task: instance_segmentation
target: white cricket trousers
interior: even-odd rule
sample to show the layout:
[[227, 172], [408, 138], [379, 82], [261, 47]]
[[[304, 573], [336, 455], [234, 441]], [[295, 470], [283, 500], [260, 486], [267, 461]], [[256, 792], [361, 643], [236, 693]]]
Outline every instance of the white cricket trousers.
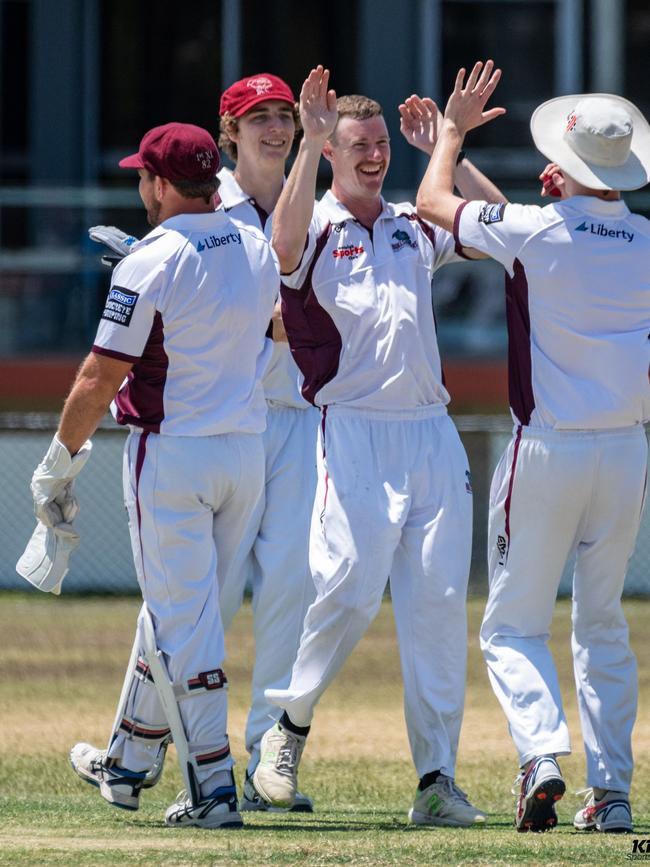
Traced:
[[481, 644], [494, 690], [507, 718], [521, 765], [536, 756], [549, 753], [566, 754], [572, 751], [555, 666], [547, 644], [559, 583], [568, 558], [576, 554], [573, 579], [572, 640], [575, 679], [587, 765], [587, 785], [628, 792], [633, 768], [631, 737], [637, 706], [637, 673], [621, 603], [624, 578], [639, 526], [645, 492], [647, 465], [647, 441], [642, 425], [618, 430], [577, 432], [519, 428], [496, 468], [491, 488], [488, 545], [490, 591], [481, 631]]
[[[156, 640], [172, 682], [186, 693], [178, 702], [191, 754], [195, 756], [203, 795], [209, 794], [211, 778], [233, 766], [227, 735], [226, 688], [204, 688], [201, 674], [223, 668], [224, 642], [220, 613], [218, 580], [227, 580], [231, 570], [242, 569], [242, 551], [250, 550], [250, 537], [258, 525], [264, 481], [264, 458], [261, 434], [226, 434], [207, 437], [183, 437], [134, 432], [127, 439], [124, 458], [124, 488], [135, 567], [142, 594], [153, 621]], [[141, 657], [137, 663], [122, 720], [118, 722], [108, 754], [122, 766], [138, 772], [151, 768], [169, 728], [146, 665], [139, 618], [136, 639]]]
[[[379, 610], [389, 574], [404, 684], [405, 716], [413, 759], [419, 776], [437, 769], [453, 777], [463, 711], [466, 665], [466, 596], [471, 550], [472, 518], [472, 491], [466, 455], [456, 430], [444, 407], [426, 407], [409, 413], [373, 412], [334, 407], [325, 412], [319, 437], [318, 485], [311, 526], [310, 563], [318, 595], [307, 614], [289, 689], [267, 691], [267, 698], [286, 710], [294, 723], [304, 727], [311, 722], [313, 709]], [[376, 691], [397, 689], [378, 669], [376, 677]]]
[[222, 587], [220, 599], [222, 619], [226, 630], [241, 605], [247, 579], [251, 583], [255, 653], [252, 683], [252, 700], [245, 733], [246, 748], [250, 755], [248, 771], [251, 775], [260, 760], [259, 745], [262, 736], [269, 726], [269, 719], [277, 719], [281, 712], [264, 697], [266, 688], [286, 688], [290, 682], [292, 666], [297, 652], [305, 614], [316, 594], [309, 566], [309, 530], [316, 486], [316, 452], [320, 412], [313, 407], [296, 408], [269, 403], [266, 430], [263, 435], [266, 464], [266, 474], [263, 512], [246, 569], [230, 573], [229, 581]]

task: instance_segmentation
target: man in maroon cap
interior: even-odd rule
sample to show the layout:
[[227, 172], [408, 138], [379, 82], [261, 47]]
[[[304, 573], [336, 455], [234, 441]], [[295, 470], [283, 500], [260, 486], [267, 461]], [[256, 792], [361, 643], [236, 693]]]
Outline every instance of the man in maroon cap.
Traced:
[[[270, 718], [278, 719], [279, 709], [266, 701], [264, 689], [287, 687], [306, 612], [315, 594], [309, 566], [308, 551], [309, 528], [316, 484], [316, 443], [319, 414], [301, 395], [302, 378], [289, 350], [278, 304], [273, 317], [273, 354], [263, 382], [268, 411], [264, 439], [266, 463], [265, 505], [247, 567], [221, 588], [221, 615], [226, 628], [241, 605], [246, 581], [251, 585], [256, 653], [252, 687], [252, 701], [245, 734], [246, 747], [250, 755], [240, 810], [273, 810], [257, 795], [250, 780], [260, 759], [260, 741]], [[235, 163], [233, 171], [223, 168], [219, 173], [221, 206], [232, 218], [270, 234], [271, 216], [283, 187], [285, 164], [296, 134], [298, 118], [294, 93], [283, 79], [268, 73], [258, 73], [239, 80], [225, 90], [220, 101], [220, 147]], [[313, 808], [310, 798], [298, 791], [293, 811], [311, 812]]]
[[210, 134], [198, 127], [174, 122], [147, 132], [137, 153], [121, 161], [121, 167], [138, 169], [141, 196], [153, 229], [116, 267], [95, 341], [66, 402], [56, 436], [31, 481], [37, 516], [46, 527], [66, 529], [77, 511], [71, 482], [91, 448], [89, 439], [111, 402], [116, 421], [131, 428], [125, 447], [124, 485], [135, 567], [144, 600], [129, 669], [107, 750], [77, 743], [70, 753], [73, 769], [112, 805], [138, 810], [140, 793], [164, 741], [172, 734], [187, 789], [165, 814], [169, 826], [240, 827], [226, 724], [226, 678], [221, 668], [224, 655], [218, 581], [228, 582], [230, 570], [240, 571], [242, 552], [249, 551], [258, 526], [264, 485], [264, 449], [262, 441], [266, 410], [260, 375], [267, 365], [271, 346], [265, 335], [279, 288], [277, 269], [268, 241], [260, 231], [234, 223], [223, 210], [214, 211], [218, 150]]

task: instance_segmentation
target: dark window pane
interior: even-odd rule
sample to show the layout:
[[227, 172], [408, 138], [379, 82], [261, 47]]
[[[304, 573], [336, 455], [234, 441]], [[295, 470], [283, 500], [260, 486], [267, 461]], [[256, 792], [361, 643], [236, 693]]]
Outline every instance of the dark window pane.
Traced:
[[488, 124], [472, 132], [472, 146], [506, 147], [530, 147], [529, 120], [533, 109], [540, 103], [554, 96], [554, 52], [555, 48], [554, 27], [555, 3], [544, 1], [523, 4], [485, 0], [474, 2], [451, 2], [443, 2], [443, 44], [442, 89], [446, 96], [452, 88], [459, 67], [470, 68], [476, 60], [492, 59], [506, 71], [496, 91], [492, 104], [507, 106], [507, 114], [496, 122]]
[[102, 148], [111, 152], [105, 168], [110, 173], [113, 169], [111, 160], [137, 146], [140, 136], [151, 127], [171, 121], [191, 122], [204, 127], [216, 135], [220, 86], [221, 4], [212, 0], [194, 0], [179, 12], [179, 4], [168, 0], [159, 0], [155, 3], [134, 3], [129, 0], [104, 0], [101, 7], [102, 31], [102, 113], [100, 137]]

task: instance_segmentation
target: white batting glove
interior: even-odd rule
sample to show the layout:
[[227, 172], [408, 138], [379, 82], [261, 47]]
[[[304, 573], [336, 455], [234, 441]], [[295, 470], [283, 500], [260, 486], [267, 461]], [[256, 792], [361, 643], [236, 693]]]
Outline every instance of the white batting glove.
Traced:
[[130, 253], [132, 245], [138, 240], [135, 236], [129, 235], [116, 227], [100, 225], [89, 228], [88, 233], [90, 238], [97, 243], [103, 244], [112, 252], [107, 254], [103, 254], [101, 258], [102, 263], [109, 267], [113, 267], [123, 258]]
[[92, 447], [90, 440], [86, 441], [77, 454], [72, 458], [68, 450], [55, 435], [46, 454], [34, 472], [31, 483], [35, 514], [39, 521], [47, 527], [72, 530], [71, 524], [78, 511], [78, 504], [73, 492], [73, 481], [88, 460]]

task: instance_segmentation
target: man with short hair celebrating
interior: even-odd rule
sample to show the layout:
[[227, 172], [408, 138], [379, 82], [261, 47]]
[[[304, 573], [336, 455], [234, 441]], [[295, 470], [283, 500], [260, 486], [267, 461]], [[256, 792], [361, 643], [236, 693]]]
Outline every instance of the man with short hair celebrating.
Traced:
[[[284, 710], [281, 720], [262, 738], [262, 757], [253, 778], [258, 793], [270, 803], [290, 805], [295, 797], [298, 766], [316, 704], [378, 612], [389, 575], [401, 654], [408, 735], [420, 782], [410, 817], [415, 824], [465, 826], [486, 820], [455, 784], [455, 763], [464, 702], [466, 641], [466, 592], [471, 549], [472, 495], [467, 459], [456, 430], [448, 416], [431, 301], [431, 278], [435, 268], [461, 258], [451, 235], [420, 220], [411, 204], [387, 204], [380, 195], [390, 160], [390, 140], [380, 104], [364, 96], [337, 97], [329, 87], [329, 72], [320, 66], [312, 70], [301, 90], [300, 110], [304, 139], [274, 215], [273, 242], [283, 272], [283, 316], [292, 352], [305, 377], [303, 393], [321, 409], [318, 485], [311, 526], [310, 561], [318, 596], [308, 612], [289, 687], [267, 691], [267, 697]], [[430, 152], [435, 142], [436, 105], [422, 102], [402, 115], [402, 130], [411, 144]], [[468, 163], [459, 167], [458, 181], [465, 189], [501, 200], [499, 192]], [[316, 178], [321, 152], [332, 165], [331, 190], [314, 206]]]

